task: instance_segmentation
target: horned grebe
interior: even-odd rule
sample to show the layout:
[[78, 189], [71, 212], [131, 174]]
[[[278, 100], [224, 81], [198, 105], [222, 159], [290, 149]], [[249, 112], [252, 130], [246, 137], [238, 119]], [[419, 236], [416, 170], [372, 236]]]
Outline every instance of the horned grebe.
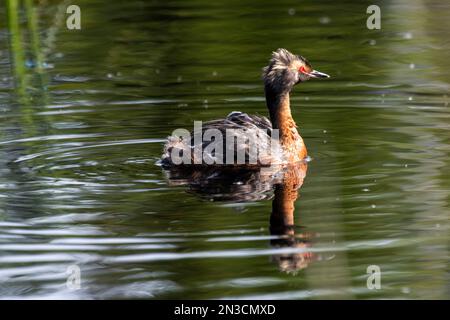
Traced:
[[[268, 65], [263, 70], [262, 78], [264, 82], [266, 103], [269, 110], [270, 122], [266, 117], [253, 115], [235, 111], [230, 113], [226, 118], [207, 122], [202, 125], [201, 131], [202, 137], [206, 130], [211, 129], [219, 130], [225, 138], [227, 129], [244, 132], [252, 129], [256, 132], [254, 140], [249, 142], [256, 144], [260, 151], [268, 148], [267, 142], [271, 139], [274, 129], [278, 129], [278, 137], [281, 150], [279, 154], [268, 154], [269, 159], [265, 159], [264, 163], [277, 164], [287, 164], [302, 161], [307, 157], [307, 150], [302, 138], [298, 133], [296, 124], [291, 114], [290, 103], [290, 93], [295, 84], [314, 78], [329, 78], [327, 74], [315, 71], [304, 57], [292, 54], [287, 49], [279, 49], [273, 53]], [[192, 160], [191, 164], [208, 164], [205, 159], [210, 158], [217, 159], [218, 154], [208, 154], [208, 146], [212, 141], [196, 141], [192, 134], [188, 139], [177, 136], [171, 136], [166, 144], [162, 160], [163, 167], [176, 165], [171, 156], [174, 152], [178, 154], [188, 153]], [[224, 149], [232, 146], [235, 160], [240, 152], [246, 155], [244, 166], [249, 166], [249, 152], [250, 148], [248, 139], [234, 141], [234, 137], [232, 142], [228, 144], [224, 140]], [[196, 147], [203, 152], [200, 162], [194, 160], [195, 152], [193, 151]], [[225, 152], [220, 154], [221, 160], [219, 165], [230, 166], [229, 161], [225, 161]], [[231, 166], [239, 166], [236, 160]], [[261, 163], [259, 158], [256, 166]], [[215, 161], [214, 166], [218, 165]]]

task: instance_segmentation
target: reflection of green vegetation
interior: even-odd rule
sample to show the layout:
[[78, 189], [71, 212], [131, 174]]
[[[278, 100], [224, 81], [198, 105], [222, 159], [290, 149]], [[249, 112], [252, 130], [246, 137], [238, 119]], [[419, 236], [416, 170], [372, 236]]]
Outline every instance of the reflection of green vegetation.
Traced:
[[[16, 93], [21, 111], [23, 127], [29, 135], [33, 135], [37, 133], [36, 123], [34, 119], [35, 115], [35, 111], [34, 107], [48, 104], [48, 97], [46, 88], [48, 80], [44, 68], [44, 56], [41, 49], [39, 33], [37, 12], [32, 0], [23, 0], [22, 6], [20, 0], [7, 0], [7, 17], [9, 33], [11, 53], [13, 65], [12, 72], [15, 83]], [[25, 12], [26, 24], [21, 23], [22, 12]]]
[[21, 46], [23, 45], [22, 34], [19, 22], [20, 21], [19, 0], [6, 0], [7, 2], [8, 27], [9, 29], [11, 52], [13, 57], [14, 73], [17, 84], [18, 94], [20, 98], [22, 103], [26, 102], [25, 96], [26, 84], [25, 55], [24, 48]]
[[33, 54], [35, 61], [35, 69], [40, 73], [42, 73], [43, 67], [43, 56], [42, 52], [40, 48], [40, 43], [38, 25], [38, 18], [36, 13], [36, 9], [33, 6], [33, 0], [24, 0], [24, 5], [26, 13], [28, 29], [29, 30], [31, 46]]
[[[44, 58], [40, 45], [39, 23], [36, 8], [31, 0], [6, 0], [6, 15], [11, 62], [11, 75], [14, 85], [14, 99], [10, 102], [11, 108], [16, 115], [7, 125], [8, 131], [14, 131], [17, 139], [40, 136], [43, 130], [50, 131], [47, 124], [51, 121], [50, 117], [37, 115], [38, 111], [48, 103], [48, 96], [46, 88], [48, 80], [44, 67]], [[30, 154], [35, 146], [32, 142], [17, 142], [13, 141], [1, 148], [7, 156], [5, 162], [8, 174], [4, 176], [10, 181], [17, 185], [16, 193], [27, 195], [22, 205], [31, 207], [27, 211], [40, 210], [43, 199], [30, 193], [29, 183], [34, 179], [34, 175], [26, 172], [19, 163], [13, 162], [20, 156]], [[17, 206], [13, 197], [4, 202], [4, 208]]]

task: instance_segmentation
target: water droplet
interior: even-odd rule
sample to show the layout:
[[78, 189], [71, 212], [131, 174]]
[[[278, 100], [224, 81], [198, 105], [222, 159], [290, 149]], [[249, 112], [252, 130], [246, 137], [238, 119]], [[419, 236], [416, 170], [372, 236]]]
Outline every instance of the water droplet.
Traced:
[[376, 40], [372, 39], [369, 41], [369, 44], [373, 46], [376, 45]]
[[411, 291], [409, 287], [402, 287], [401, 290], [401, 292], [405, 294], [409, 294]]
[[54, 68], [54, 64], [50, 63], [44, 62], [43, 61], [42, 66], [44, 69], [52, 69]]
[[177, 82], [182, 82], [182, 77], [180, 74], [177, 78]]
[[407, 32], [403, 33], [403, 39], [408, 39], [408, 40], [413, 38], [413, 34], [410, 32]]
[[323, 130], [323, 133], [326, 134], [327, 132], [327, 130]]
[[362, 191], [364, 192], [368, 192], [371, 190], [368, 188], [363, 188]]
[[218, 75], [217, 71], [213, 71], [212, 76], [217, 76]]
[[109, 73], [107, 74], [107, 78], [111, 79], [112, 77], [113, 79], [113, 74]]
[[332, 21], [331, 20], [328, 16], [323, 16], [319, 18], [319, 22], [322, 24], [328, 24]]
[[35, 67], [35, 65], [34, 61], [30, 60], [26, 60], [25, 62], [25, 66], [29, 68], [31, 68]]
[[410, 69], [415, 69], [415, 64], [414, 63], [410, 63], [409, 66]]
[[292, 16], [296, 14], [296, 12], [295, 8], [289, 8], [288, 10], [288, 14]]
[[414, 98], [410, 96], [408, 99], [410, 101], [414, 100], [412, 99]]
[[375, 206], [377, 205], [373, 204], [372, 203], [371, 208], [375, 209], [377, 207]]

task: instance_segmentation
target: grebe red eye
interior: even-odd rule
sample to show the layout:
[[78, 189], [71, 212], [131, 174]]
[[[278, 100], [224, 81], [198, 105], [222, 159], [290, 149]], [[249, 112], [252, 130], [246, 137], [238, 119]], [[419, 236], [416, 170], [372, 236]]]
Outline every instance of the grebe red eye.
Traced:
[[306, 73], [305, 67], [303, 66], [302, 65], [299, 69], [299, 72]]

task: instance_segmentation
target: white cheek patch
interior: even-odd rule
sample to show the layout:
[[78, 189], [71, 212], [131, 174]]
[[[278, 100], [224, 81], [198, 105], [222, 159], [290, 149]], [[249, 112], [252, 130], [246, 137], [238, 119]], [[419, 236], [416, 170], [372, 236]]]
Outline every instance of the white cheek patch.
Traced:
[[299, 79], [302, 81], [305, 81], [309, 79], [310, 78], [308, 74], [301, 72], [299, 72], [298, 75], [299, 75]]

